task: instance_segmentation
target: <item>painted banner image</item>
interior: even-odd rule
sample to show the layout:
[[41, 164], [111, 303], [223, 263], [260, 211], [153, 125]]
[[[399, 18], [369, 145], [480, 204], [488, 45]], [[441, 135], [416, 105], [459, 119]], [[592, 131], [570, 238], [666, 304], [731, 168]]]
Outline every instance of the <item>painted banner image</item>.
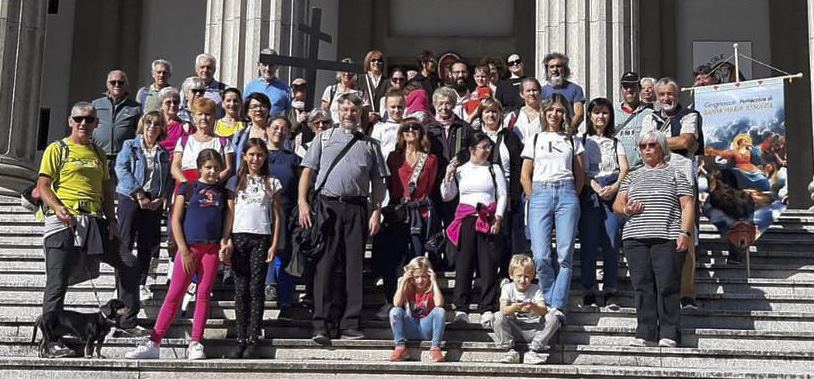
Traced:
[[784, 101], [784, 83], [782, 79], [765, 79], [695, 88], [695, 109], [702, 114], [705, 139], [704, 155], [699, 158], [699, 198], [706, 216], [732, 244], [740, 248], [747, 248], [773, 223], [786, 208], [788, 203]]

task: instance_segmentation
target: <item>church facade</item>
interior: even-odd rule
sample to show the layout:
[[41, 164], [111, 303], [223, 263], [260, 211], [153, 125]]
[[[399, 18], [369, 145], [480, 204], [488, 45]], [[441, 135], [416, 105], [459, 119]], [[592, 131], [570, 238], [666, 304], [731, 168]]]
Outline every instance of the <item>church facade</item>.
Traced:
[[[35, 180], [40, 154], [47, 143], [65, 135], [69, 106], [79, 100], [91, 100], [102, 94], [106, 72], [117, 67], [128, 73], [130, 94], [150, 82], [150, 61], [161, 57], [173, 63], [172, 84], [176, 86], [194, 73], [194, 57], [201, 52], [213, 53], [219, 60], [216, 78], [238, 88], [257, 75], [256, 66], [260, 49], [269, 46], [284, 55], [304, 57], [307, 39], [298, 26], [309, 21], [309, 9], [317, 6], [323, 10], [321, 30], [332, 36], [332, 41], [320, 44], [320, 59], [333, 60], [349, 57], [360, 63], [367, 50], [382, 50], [389, 66], [414, 66], [416, 52], [427, 48], [436, 54], [453, 53], [474, 64], [485, 56], [503, 57], [516, 52], [524, 58], [527, 74], [542, 77], [542, 56], [555, 50], [570, 56], [573, 80], [584, 87], [587, 99], [602, 96], [619, 101], [619, 77], [629, 69], [651, 77], [672, 76], [683, 86], [692, 86], [692, 69], [701, 63], [714, 63], [731, 55], [731, 44], [738, 43], [744, 55], [792, 73], [802, 72], [805, 77], [786, 85], [786, 117], [788, 148], [791, 207], [804, 208], [812, 204], [806, 187], [814, 174], [814, 154], [810, 65], [814, 62], [814, 0], [350, 0], [0, 0], [0, 188], [15, 192]], [[780, 75], [759, 64], [742, 59], [742, 71], [748, 79]], [[316, 94], [333, 81], [334, 73], [320, 72], [316, 85]], [[280, 77], [290, 80], [303, 73], [297, 69], [281, 68]]]

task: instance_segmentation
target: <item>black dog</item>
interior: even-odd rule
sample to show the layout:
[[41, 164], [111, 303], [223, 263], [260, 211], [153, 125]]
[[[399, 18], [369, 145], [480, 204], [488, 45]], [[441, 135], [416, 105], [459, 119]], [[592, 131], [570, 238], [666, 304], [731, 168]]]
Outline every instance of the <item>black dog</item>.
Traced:
[[65, 335], [72, 335], [85, 342], [85, 358], [92, 358], [95, 343], [97, 357], [101, 358], [101, 350], [105, 337], [110, 331], [111, 327], [117, 325], [118, 318], [129, 313], [123, 302], [117, 299], [111, 299], [105, 304], [101, 306], [98, 313], [88, 314], [65, 310], [52, 311], [42, 314], [35, 322], [32, 340], [32, 345], [36, 340], [38, 327], [42, 332], [42, 340], [40, 341], [38, 357], [48, 357], [48, 343], [57, 341]]

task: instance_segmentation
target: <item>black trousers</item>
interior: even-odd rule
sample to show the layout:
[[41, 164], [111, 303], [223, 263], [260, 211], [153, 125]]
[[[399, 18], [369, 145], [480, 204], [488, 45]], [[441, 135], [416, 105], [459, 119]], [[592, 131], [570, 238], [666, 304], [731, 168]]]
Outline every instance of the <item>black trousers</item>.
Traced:
[[481, 301], [478, 308], [478, 312], [498, 311], [498, 285], [497, 280], [498, 262], [502, 251], [501, 247], [503, 238], [499, 235], [493, 235], [477, 232], [475, 228], [476, 217], [466, 217], [461, 224], [459, 239], [459, 245], [455, 261], [455, 287], [453, 293], [453, 299], [456, 310], [461, 311], [466, 311], [471, 301], [472, 284], [475, 268], [477, 268], [480, 277], [481, 295]]
[[161, 209], [157, 210], [151, 210], [141, 209], [136, 201], [127, 196], [119, 194], [118, 199], [117, 216], [121, 240], [120, 255], [132, 254], [134, 242], [137, 247], [137, 258], [140, 268], [140, 285], [146, 284], [151, 257], [159, 257], [160, 239], [160, 224], [163, 213]]
[[392, 303], [396, 291], [398, 274], [398, 269], [403, 263], [408, 250], [409, 238], [409, 227], [406, 223], [402, 225], [390, 225], [384, 228], [373, 238], [372, 267], [374, 276], [383, 280], [386, 300], [387, 303]]
[[[330, 323], [338, 323], [340, 330], [358, 329], [362, 306], [363, 284], [363, 262], [366, 239], [368, 234], [366, 205], [323, 199], [326, 208], [330, 214], [325, 251], [316, 266], [314, 277], [314, 302], [313, 325], [314, 333], [326, 334]], [[336, 321], [337, 315], [331, 315], [331, 308], [341, 309], [341, 317]]]
[[[68, 278], [72, 263], [80, 261], [80, 254], [85, 254], [80, 248], [74, 247], [74, 232], [67, 229], [45, 238], [44, 244], [46, 257], [46, 285], [43, 297], [43, 313], [64, 308], [64, 300], [68, 285]], [[112, 241], [100, 257], [101, 261], [109, 265], [115, 269], [116, 284], [118, 297], [131, 312], [120, 319], [120, 328], [130, 328], [137, 325], [137, 317], [140, 308], [139, 289], [140, 266], [135, 256], [131, 253], [122, 254], [116, 241]], [[103, 235], [103, 239], [107, 240], [108, 231], [107, 226], [100, 225], [100, 229]]]
[[235, 305], [237, 332], [237, 339], [242, 341], [259, 339], [264, 309], [265, 301], [264, 285], [267, 272], [267, 265], [266, 261], [271, 242], [271, 236], [267, 235], [243, 233], [233, 233], [234, 249], [233, 267], [235, 295]]
[[623, 241], [624, 251], [628, 262], [637, 310], [637, 322], [636, 337], [656, 343], [660, 338], [668, 338], [678, 342], [680, 338], [679, 330], [680, 324], [680, 290], [681, 274], [686, 252], [677, 253], [675, 240], [657, 239], [627, 239]]

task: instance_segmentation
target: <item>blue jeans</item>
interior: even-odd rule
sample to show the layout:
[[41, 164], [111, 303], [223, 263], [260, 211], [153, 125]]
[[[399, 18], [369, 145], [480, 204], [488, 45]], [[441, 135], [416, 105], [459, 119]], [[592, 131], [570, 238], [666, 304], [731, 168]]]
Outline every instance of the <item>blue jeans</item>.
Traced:
[[417, 341], [432, 340], [432, 347], [439, 347], [444, 334], [445, 322], [445, 312], [443, 307], [435, 307], [428, 316], [421, 318], [413, 318], [411, 314], [402, 307], [393, 307], [390, 312], [390, 323], [396, 345], [401, 345], [405, 344], [406, 340], [419, 340]]
[[618, 286], [618, 260], [621, 243], [621, 228], [624, 220], [612, 211], [612, 201], [603, 201], [593, 189], [585, 187], [580, 196], [580, 205], [579, 234], [581, 249], [581, 281], [584, 289], [589, 292], [597, 292], [596, 266], [597, 256], [601, 247], [604, 259], [604, 292], [609, 293], [615, 292]]
[[[534, 182], [530, 199], [528, 220], [534, 261], [537, 269], [537, 275], [547, 303], [552, 307], [562, 309], [566, 308], [572, 273], [574, 244], [578, 221], [580, 214], [579, 203], [575, 189], [574, 182], [569, 180], [554, 182]], [[552, 229], [556, 227], [556, 263], [553, 259], [551, 248]]]
[[[268, 285], [277, 285], [278, 301], [281, 305], [288, 305], [292, 304], [294, 297], [295, 282], [294, 278], [285, 271], [290, 261], [291, 255], [291, 236], [288, 230], [288, 222], [282, 222], [281, 227], [280, 240], [274, 262], [268, 266], [265, 283]], [[291, 211], [291, 207], [286, 207], [282, 209], [282, 220], [287, 220]]]

